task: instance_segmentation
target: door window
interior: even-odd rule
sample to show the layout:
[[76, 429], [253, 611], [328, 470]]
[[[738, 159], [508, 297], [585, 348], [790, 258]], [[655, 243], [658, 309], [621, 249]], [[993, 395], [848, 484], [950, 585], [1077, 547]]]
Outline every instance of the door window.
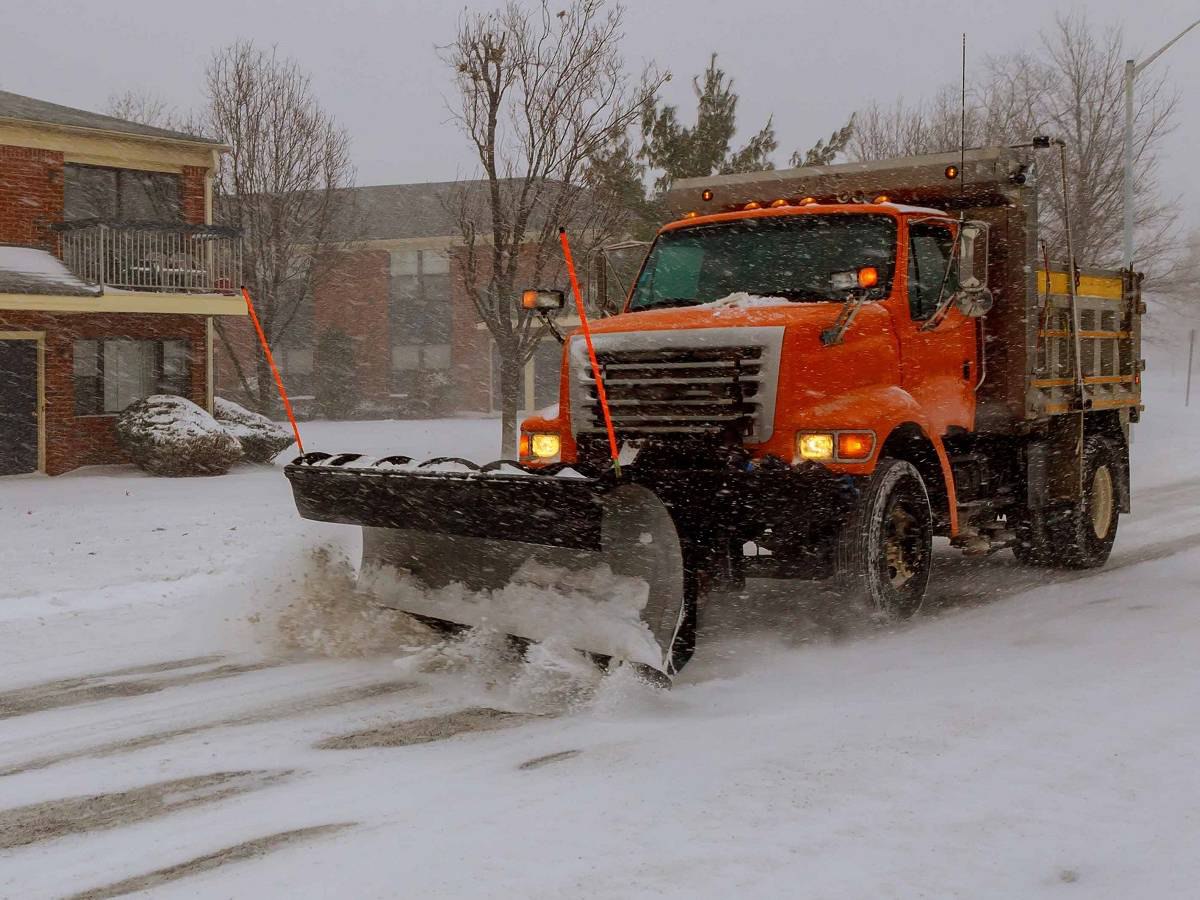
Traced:
[[911, 315], [914, 320], [924, 320], [930, 317], [937, 308], [939, 301], [957, 290], [957, 266], [953, 266], [947, 278], [946, 268], [953, 255], [954, 239], [951, 230], [945, 226], [922, 223], [910, 225], [909, 234], [908, 286]]

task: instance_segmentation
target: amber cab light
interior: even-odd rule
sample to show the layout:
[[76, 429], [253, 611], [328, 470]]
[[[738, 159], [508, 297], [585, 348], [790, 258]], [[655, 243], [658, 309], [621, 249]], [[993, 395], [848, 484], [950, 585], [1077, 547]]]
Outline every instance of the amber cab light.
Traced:
[[558, 434], [544, 433], [536, 433], [531, 435], [530, 447], [534, 458], [541, 460], [546, 460], [559, 456], [561, 449], [561, 440]]
[[948, 165], [945, 169], [944, 173], [946, 178], [952, 180], [958, 177], [959, 171], [958, 167], [954, 165]]
[[859, 287], [865, 289], [877, 286], [879, 280], [878, 271], [875, 267], [869, 266], [858, 269], [858, 283]]
[[799, 205], [804, 206], [816, 204], [816, 199], [810, 196], [806, 196], [799, 201]]
[[873, 451], [875, 438], [873, 433], [868, 431], [847, 431], [837, 433], [837, 459], [851, 461], [857, 461], [869, 459]]
[[878, 204], [889, 203], [889, 198], [887, 194], [882, 194], [875, 197], [874, 202]]
[[743, 210], [755, 210], [761, 208], [761, 204], [757, 201], [750, 201], [743, 206]]
[[702, 193], [701, 197], [703, 201], [707, 202], [712, 200], [714, 196], [714, 192], [710, 189], [705, 189]]
[[773, 201], [770, 205], [771, 208], [778, 208], [789, 205], [787, 200], [783, 198], [778, 198]]

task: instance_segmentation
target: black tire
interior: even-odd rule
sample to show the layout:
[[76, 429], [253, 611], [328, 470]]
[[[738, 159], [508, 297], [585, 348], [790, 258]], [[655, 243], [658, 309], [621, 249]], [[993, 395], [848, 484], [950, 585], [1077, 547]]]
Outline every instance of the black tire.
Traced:
[[1084, 490], [1080, 503], [1047, 509], [1029, 517], [1017, 527], [1018, 543], [1013, 549], [1018, 560], [1028, 565], [1065, 569], [1088, 569], [1103, 566], [1107, 561], [1115, 541], [1119, 520], [1119, 480], [1121, 476], [1120, 460], [1112, 441], [1093, 434], [1084, 440], [1083, 477]]
[[668, 661], [669, 675], [677, 675], [694, 654], [696, 646], [698, 611], [701, 596], [707, 592], [709, 579], [706, 574], [699, 572], [685, 572], [684, 600], [681, 616], [672, 644]]
[[933, 520], [927, 489], [917, 469], [907, 461], [883, 458], [865, 485], [839, 535], [835, 552], [835, 588], [844, 600], [864, 606], [887, 618], [906, 618], [916, 614], [923, 602], [931, 571]]

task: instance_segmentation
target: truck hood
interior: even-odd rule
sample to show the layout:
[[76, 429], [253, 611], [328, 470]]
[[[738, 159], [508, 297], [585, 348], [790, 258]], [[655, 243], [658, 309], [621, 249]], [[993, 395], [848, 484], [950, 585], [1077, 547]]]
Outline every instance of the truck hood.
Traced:
[[[743, 294], [736, 294], [726, 300], [686, 307], [667, 308], [627, 313], [592, 322], [591, 329], [594, 334], [688, 329], [769, 326], [786, 328], [790, 339], [811, 337], [819, 341], [820, 332], [832, 325], [842, 306], [836, 302], [791, 302], [777, 298], [755, 297]], [[887, 315], [879, 303], [870, 303], [860, 311], [857, 322], [865, 324], [881, 315], [886, 319]]]

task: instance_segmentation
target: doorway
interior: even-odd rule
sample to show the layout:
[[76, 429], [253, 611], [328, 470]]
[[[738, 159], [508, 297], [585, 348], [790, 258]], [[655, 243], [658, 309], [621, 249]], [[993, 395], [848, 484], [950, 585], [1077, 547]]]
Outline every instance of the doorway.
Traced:
[[24, 333], [0, 332], [0, 476], [36, 472], [41, 468], [41, 400], [40, 377], [41, 335], [36, 333]]

